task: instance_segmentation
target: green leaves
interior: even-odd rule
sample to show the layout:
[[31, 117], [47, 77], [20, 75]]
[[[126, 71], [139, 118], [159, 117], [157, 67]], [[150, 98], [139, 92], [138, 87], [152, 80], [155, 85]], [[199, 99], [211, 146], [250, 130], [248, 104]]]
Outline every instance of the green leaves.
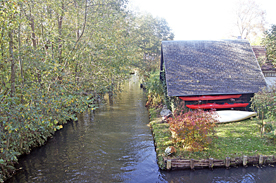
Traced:
[[[148, 55], [159, 54], [160, 44], [161, 39], [170, 39], [170, 30], [165, 21], [153, 18], [140, 20], [123, 8], [127, 2], [123, 0], [116, 0], [82, 1], [78, 0], [70, 1], [36, 0], [32, 1], [14, 0], [0, 1], [0, 113], [0, 158], [6, 162], [17, 161], [16, 156], [20, 153], [29, 152], [31, 147], [42, 143], [56, 130], [60, 130], [69, 119], [77, 120], [74, 112], [81, 113], [89, 108], [96, 110], [95, 100], [107, 93], [116, 91], [120, 82], [128, 78], [129, 73], [136, 65], [143, 69], [149, 69], [158, 63], [145, 64], [139, 61], [143, 58], [142, 52], [146, 51]], [[158, 87], [152, 82], [154, 88]]]
[[168, 24], [165, 19], [161, 18], [155, 18], [151, 15], [150, 14], [146, 14], [136, 17], [135, 18], [135, 27], [138, 27], [133, 30], [133, 32], [136, 36], [136, 39], [134, 40], [138, 46], [139, 47], [137, 51], [140, 55], [140, 59], [138, 64], [140, 68], [149, 71], [153, 68], [158, 70], [160, 57], [161, 49], [161, 41], [168, 40], [173, 40], [174, 36], [174, 35]]
[[147, 80], [146, 79], [145, 86], [148, 92], [148, 98], [146, 106], [150, 106], [155, 107], [163, 103], [164, 99], [163, 87], [161, 82], [160, 79], [160, 74], [158, 70], [153, 72], [152, 72]]
[[276, 96], [276, 90], [275, 86], [268, 89], [263, 89], [257, 93], [255, 93], [253, 98], [251, 100], [251, 107], [254, 111], [258, 112], [259, 118], [260, 119], [272, 119], [276, 117], [276, 100], [275, 102]]
[[263, 40], [262, 39], [262, 44], [266, 47], [266, 51], [268, 59], [268, 61], [272, 61], [275, 65], [276, 61], [276, 25], [272, 25], [270, 30], [269, 30], [265, 32], [265, 36]]

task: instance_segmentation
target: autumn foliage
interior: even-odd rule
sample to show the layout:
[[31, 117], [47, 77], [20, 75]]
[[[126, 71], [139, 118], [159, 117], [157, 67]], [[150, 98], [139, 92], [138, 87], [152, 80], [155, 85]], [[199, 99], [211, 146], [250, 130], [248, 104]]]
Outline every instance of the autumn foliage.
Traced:
[[173, 134], [173, 139], [176, 144], [195, 152], [204, 150], [211, 142], [211, 139], [209, 134], [214, 133], [214, 127], [216, 126], [215, 122], [217, 121], [213, 118], [213, 112], [199, 111], [192, 111], [185, 113], [181, 112], [180, 114], [176, 115], [174, 115], [174, 117], [169, 119], [170, 129], [174, 135]]

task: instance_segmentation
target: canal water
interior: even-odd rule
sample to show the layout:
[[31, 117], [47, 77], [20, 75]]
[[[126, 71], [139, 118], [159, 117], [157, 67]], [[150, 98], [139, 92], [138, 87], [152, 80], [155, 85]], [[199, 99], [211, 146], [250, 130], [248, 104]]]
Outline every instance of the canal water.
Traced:
[[193, 183], [217, 182], [226, 183], [238, 182], [247, 183], [255, 182], [276, 183], [276, 168], [271, 167], [259, 168], [255, 167], [223, 169], [225, 168], [219, 168], [212, 170], [204, 169], [193, 171], [188, 170], [172, 171], [160, 171], [156, 162], [156, 157], [152, 134], [150, 129], [147, 125], [149, 122], [148, 112], [145, 107], [146, 96], [142, 89], [139, 88], [139, 80], [137, 76], [134, 76], [122, 86], [122, 91], [106, 104], [101, 106], [95, 111], [90, 111], [78, 116], [78, 122], [70, 122], [61, 130], [56, 133], [54, 137], [49, 140], [45, 146], [34, 149], [31, 153], [20, 158], [18, 167], [20, 169], [13, 178], [9, 179], [7, 182], [35, 182], [55, 182], [127, 182], [144, 183], [167, 182], [178, 183], [182, 182]]

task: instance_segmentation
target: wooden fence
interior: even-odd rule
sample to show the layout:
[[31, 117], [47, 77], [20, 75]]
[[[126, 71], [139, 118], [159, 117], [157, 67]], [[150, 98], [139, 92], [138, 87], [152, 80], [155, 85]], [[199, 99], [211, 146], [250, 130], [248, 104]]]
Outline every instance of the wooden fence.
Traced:
[[211, 158], [202, 160], [186, 159], [181, 160], [179, 159], [170, 159], [166, 157], [164, 157], [165, 165], [166, 163], [166, 168], [167, 170], [183, 168], [189, 168], [193, 170], [193, 169], [198, 168], [208, 168], [213, 169], [213, 167], [226, 167], [227, 169], [231, 166], [237, 166], [241, 165], [245, 166], [252, 165], [257, 165], [261, 166], [276, 163], [276, 157], [272, 155], [270, 156], [266, 156], [260, 155], [258, 156], [245, 156], [241, 157], [233, 158], [226, 157], [225, 160], [218, 160]]

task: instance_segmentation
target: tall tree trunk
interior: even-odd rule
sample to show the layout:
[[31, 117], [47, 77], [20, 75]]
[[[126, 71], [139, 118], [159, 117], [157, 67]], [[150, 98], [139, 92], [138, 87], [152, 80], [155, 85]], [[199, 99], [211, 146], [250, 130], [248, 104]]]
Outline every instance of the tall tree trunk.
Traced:
[[[5, 66], [4, 53], [5, 52], [4, 45], [3, 41], [1, 41], [1, 56], [2, 60], [0, 60], [0, 67], [1, 71], [4, 71], [5, 70]], [[1, 40], [3, 39], [4, 35], [4, 20], [3, 23], [1, 30], [2, 30], [1, 35]], [[2, 84], [1, 82], [2, 86], [5, 86], [6, 85], [4, 77], [4, 73], [1, 78], [2, 82]]]
[[[21, 22], [19, 22], [18, 31], [18, 57], [20, 70], [21, 78], [21, 91], [23, 91], [24, 85], [24, 81], [23, 68], [23, 64], [21, 56]], [[23, 95], [21, 92], [21, 103], [23, 103], [24, 102]], [[21, 20], [21, 7], [20, 5], [20, 10], [19, 17]]]
[[13, 30], [10, 30], [9, 33], [9, 39], [10, 37], [9, 44], [9, 51], [10, 55], [11, 67], [11, 79], [10, 77], [11, 91], [10, 95], [12, 98], [15, 94], [15, 65], [14, 60], [13, 45]]
[[[31, 36], [33, 44], [33, 49], [36, 50], [37, 46], [37, 42], [35, 32], [35, 28], [34, 19], [33, 15], [30, 15], [30, 19], [31, 23], [30, 23], [32, 31]], [[41, 77], [39, 68], [37, 68], [37, 80], [40, 84], [41, 82]]]
[[[21, 56], [21, 22], [19, 23], [18, 32], [18, 53], [19, 51], [18, 56], [20, 69], [21, 79], [22, 79], [21, 84], [22, 89], [24, 86], [24, 81], [23, 68], [23, 64]], [[21, 10], [19, 15], [20, 17], [21, 20]]]
[[32, 31], [31, 36], [33, 44], [34, 51], [35, 49], [36, 51], [37, 44], [36, 43], [35, 28], [34, 22], [34, 18], [31, 14], [30, 20], [31, 22], [30, 23]]
[[80, 36], [79, 31], [79, 14], [78, 5], [76, 1], [74, 1], [75, 7], [77, 11], [77, 15], [76, 26], [76, 42], [78, 40]]
[[[19, 22], [18, 33], [18, 55], [19, 63], [21, 78], [21, 90], [23, 90], [24, 86], [24, 81], [23, 68], [23, 64], [21, 56], [21, 22]], [[21, 103], [23, 103], [24, 102], [23, 97], [22, 91], [21, 93]], [[20, 8], [20, 13], [19, 15], [21, 20], [21, 6]]]
[[59, 36], [58, 41], [58, 50], [59, 54], [58, 59], [59, 59], [59, 63], [61, 63], [62, 55], [62, 38], [61, 40], [62, 36], [62, 26], [64, 13], [65, 7], [64, 2], [62, 2], [62, 7], [61, 5], [62, 12], [60, 16], [58, 18], [58, 32]]
[[[74, 1], [76, 10], [77, 12], [76, 28], [76, 42], [78, 41], [80, 36], [79, 31], [79, 13], [77, 1]], [[75, 72], [75, 82], [78, 86], [78, 79], [79, 81], [78, 76], [78, 57], [76, 61]], [[79, 57], [79, 56], [80, 55], [76, 56]]]
[[[4, 62], [4, 44], [1, 40], [1, 56], [2, 54], [3, 64]], [[1, 39], [2, 40], [4, 36], [4, 31], [5, 29], [4, 24], [4, 20], [3, 23], [1, 30], [2, 30], [1, 35]]]

